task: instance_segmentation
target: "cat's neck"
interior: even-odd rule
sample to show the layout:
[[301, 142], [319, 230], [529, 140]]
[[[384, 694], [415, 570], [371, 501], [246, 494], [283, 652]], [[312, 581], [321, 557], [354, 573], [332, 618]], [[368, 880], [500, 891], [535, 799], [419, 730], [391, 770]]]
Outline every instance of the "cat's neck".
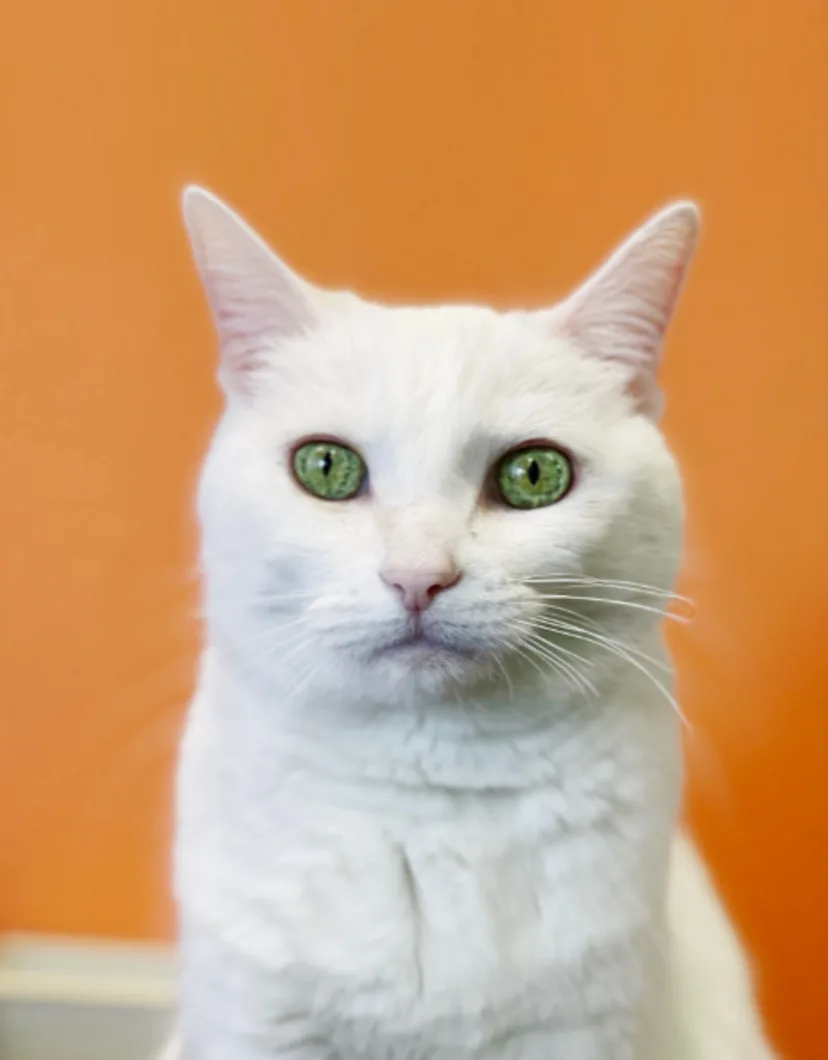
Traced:
[[455, 692], [425, 701], [367, 702], [345, 688], [338, 697], [276, 678], [266, 683], [245, 672], [215, 646], [205, 651], [193, 722], [207, 726], [224, 746], [251, 771], [260, 768], [271, 775], [279, 766], [347, 782], [420, 788], [470, 790], [519, 789], [559, 782], [567, 773], [599, 768], [602, 761], [616, 765], [619, 756], [674, 742], [674, 726], [668, 707], [638, 673], [612, 677], [601, 698], [591, 698], [536, 688], [504, 690], [496, 685], [479, 687], [469, 698]]

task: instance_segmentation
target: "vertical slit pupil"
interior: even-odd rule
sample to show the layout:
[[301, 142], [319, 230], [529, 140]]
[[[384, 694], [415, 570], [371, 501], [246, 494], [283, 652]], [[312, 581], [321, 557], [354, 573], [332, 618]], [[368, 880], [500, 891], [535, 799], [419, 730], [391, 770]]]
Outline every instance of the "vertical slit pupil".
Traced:
[[540, 478], [540, 469], [537, 461], [533, 459], [530, 463], [527, 472], [527, 476], [532, 486], [536, 486]]
[[330, 451], [326, 451], [323, 458], [321, 468], [323, 475], [328, 476], [331, 470], [333, 462], [333, 459]]

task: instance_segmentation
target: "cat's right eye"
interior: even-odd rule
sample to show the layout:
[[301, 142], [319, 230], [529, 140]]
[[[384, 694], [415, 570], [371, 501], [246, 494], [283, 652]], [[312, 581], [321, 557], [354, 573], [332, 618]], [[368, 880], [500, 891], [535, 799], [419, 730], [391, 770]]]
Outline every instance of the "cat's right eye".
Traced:
[[356, 451], [340, 443], [321, 439], [308, 441], [297, 448], [292, 456], [292, 470], [297, 481], [307, 492], [320, 499], [328, 501], [342, 501], [354, 498], [361, 492], [366, 479], [367, 469], [364, 460]]

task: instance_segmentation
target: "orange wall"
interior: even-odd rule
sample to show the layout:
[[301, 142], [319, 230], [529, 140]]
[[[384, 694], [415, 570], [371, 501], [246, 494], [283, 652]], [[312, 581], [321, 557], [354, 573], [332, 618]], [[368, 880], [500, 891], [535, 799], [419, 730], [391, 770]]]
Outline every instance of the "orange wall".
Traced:
[[237, 204], [295, 264], [318, 280], [383, 295], [438, 298], [473, 295], [509, 303], [558, 294], [650, 209], [676, 193], [697, 195], [705, 209], [705, 238], [667, 358], [668, 429], [686, 466], [692, 512], [686, 586], [698, 602], [699, 622], [677, 640], [685, 703], [692, 720], [690, 809], [736, 914], [762, 963], [768, 1012], [791, 1058], [823, 1057], [828, 939], [828, 794], [828, 653], [824, 646], [828, 601], [828, 315], [825, 311], [828, 249], [828, 9], [817, 0], [562, 2], [534, 0], [177, 0], [37, 2], [7, 6], [0, 35], [0, 599], [0, 928], [163, 936], [172, 928], [166, 881], [170, 774], [175, 736], [191, 683], [196, 640], [191, 499], [196, 463], [217, 410], [211, 333], [178, 218], [178, 192], [185, 181], [203, 181]]

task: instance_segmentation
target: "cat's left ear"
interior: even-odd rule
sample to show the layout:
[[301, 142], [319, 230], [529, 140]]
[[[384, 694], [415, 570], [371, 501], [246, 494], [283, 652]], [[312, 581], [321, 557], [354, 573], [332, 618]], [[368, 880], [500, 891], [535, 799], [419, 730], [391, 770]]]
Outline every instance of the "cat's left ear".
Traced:
[[219, 378], [228, 395], [250, 395], [260, 368], [265, 367], [284, 339], [313, 329], [318, 321], [318, 311], [312, 288], [288, 268], [244, 221], [219, 199], [202, 188], [191, 186], [184, 191], [183, 212], [197, 267], [205, 289], [220, 342]]
[[654, 418], [660, 414], [662, 401], [657, 382], [657, 374], [664, 340], [697, 240], [700, 219], [698, 209], [692, 202], [679, 202], [660, 211], [627, 239], [591, 278], [551, 312], [557, 330], [570, 338], [588, 355], [622, 364], [629, 369], [628, 388], [642, 412]]

